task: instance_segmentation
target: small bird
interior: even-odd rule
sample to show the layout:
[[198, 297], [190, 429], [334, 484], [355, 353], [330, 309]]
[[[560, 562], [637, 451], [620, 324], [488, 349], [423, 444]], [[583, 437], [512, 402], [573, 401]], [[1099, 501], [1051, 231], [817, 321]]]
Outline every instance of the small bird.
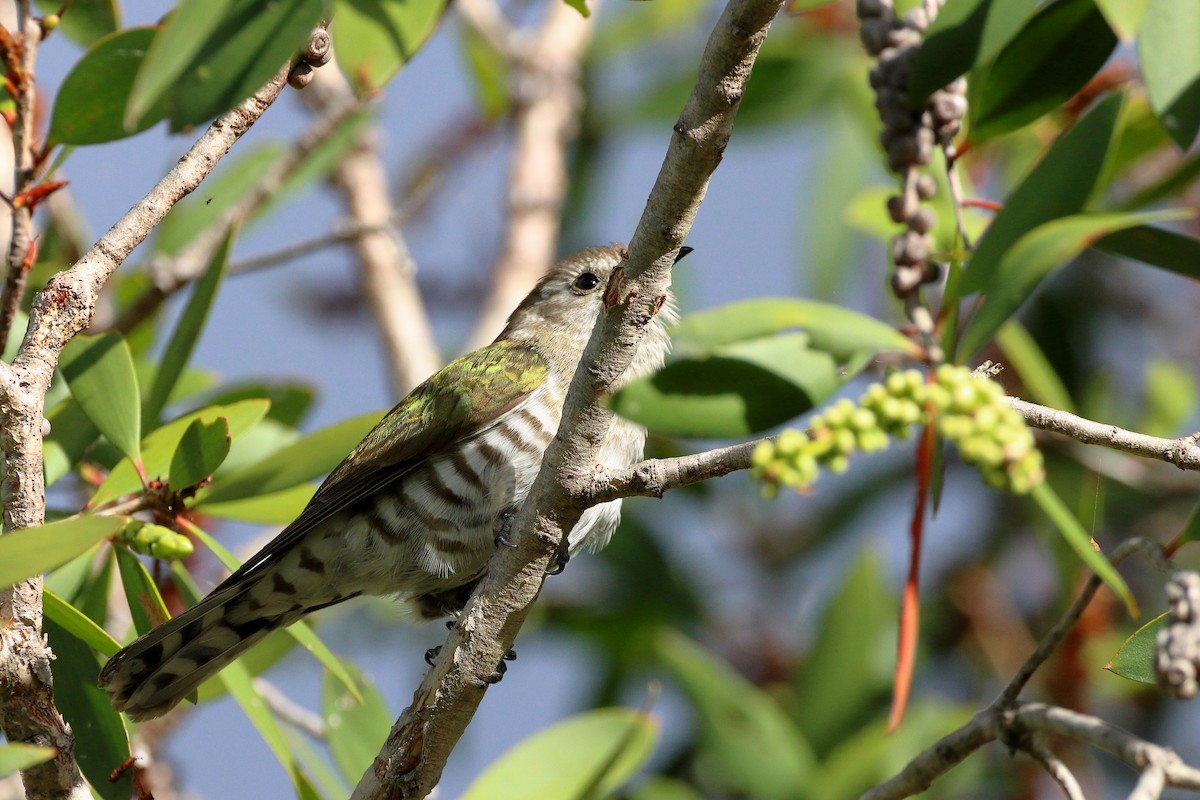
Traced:
[[[626, 256], [623, 245], [586, 248], [552, 267], [510, 317], [494, 343], [456, 359], [401, 400], [326, 479], [299, 517], [199, 603], [120, 650], [103, 668], [98, 679], [116, 709], [139, 721], [162, 715], [218, 671], [270, 633], [318, 610], [360, 595], [396, 595], [428, 618], [457, 613], [482, 575], [505, 526], [525, 498], [559, 425], [565, 394], [599, 314], [610, 275]], [[660, 367], [670, 346], [666, 326], [676, 318], [673, 300], [669, 297], [648, 326], [631, 365], [615, 388]], [[589, 508], [568, 535], [568, 553], [605, 547], [619, 522], [620, 499]], [[604, 466], [623, 467], [642, 459], [646, 429], [615, 417], [599, 452]]]

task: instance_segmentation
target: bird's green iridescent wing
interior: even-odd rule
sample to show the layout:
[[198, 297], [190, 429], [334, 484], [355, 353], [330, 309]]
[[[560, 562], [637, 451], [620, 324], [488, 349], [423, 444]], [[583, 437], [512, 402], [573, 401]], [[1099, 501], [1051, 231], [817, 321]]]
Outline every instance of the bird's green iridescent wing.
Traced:
[[377, 424], [321, 485], [301, 515], [221, 586], [262, 567], [317, 525], [342, 510], [398, 480], [415, 465], [488, 428], [507, 412], [518, 406], [546, 381], [549, 369], [545, 359], [533, 349], [510, 341], [500, 341], [460, 357], [418, 386]]

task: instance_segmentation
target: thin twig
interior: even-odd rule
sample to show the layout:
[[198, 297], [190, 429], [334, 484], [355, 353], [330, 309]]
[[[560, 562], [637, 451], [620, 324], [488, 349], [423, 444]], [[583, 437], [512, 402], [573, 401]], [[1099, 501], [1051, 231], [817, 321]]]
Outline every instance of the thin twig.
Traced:
[[[33, 300], [28, 331], [12, 365], [0, 364], [0, 445], [4, 453], [2, 483], [3, 529], [9, 531], [41, 524], [45, 514], [42, 437], [45, 395], [63, 347], [89, 324], [95, 312], [99, 293], [105, 282], [181, 198], [193, 191], [229, 150], [276, 99], [286, 82], [288, 69], [281, 69], [259, 92], [214, 122], [170, 171], [70, 268], [55, 275]], [[54, 706], [49, 652], [41, 636], [42, 580], [40, 576], [0, 591], [0, 710], [4, 734], [8, 741], [33, 742], [55, 746], [60, 754], [46, 765], [26, 771], [26, 787], [30, 800], [91, 797], [73, 759], [74, 738]]]
[[255, 690], [274, 714], [282, 720], [318, 741], [325, 741], [327, 737], [327, 730], [325, 722], [321, 715], [301, 706], [286, 695], [278, 686], [262, 677], [255, 677], [252, 682]]
[[230, 263], [228, 271], [230, 275], [239, 275], [274, 267], [296, 259], [308, 256], [325, 249], [353, 242], [364, 235], [376, 233], [385, 233], [391, 229], [390, 223], [379, 225], [366, 225], [359, 223], [353, 223], [337, 228], [329, 233], [257, 256]]
[[1074, 775], [1062, 760], [1038, 738], [1032, 736], [1028, 742], [1023, 743], [1022, 748], [1036, 761], [1040, 764], [1047, 773], [1062, 789], [1068, 800], [1087, 800], [1082, 789]]
[[664, 162], [629, 247], [622, 298], [600, 318], [566, 396], [560, 430], [548, 449], [537, 479], [513, 524], [514, 548], [499, 548], [408, 708], [396, 722], [374, 765], [363, 774], [353, 798], [423, 798], [439, 780], [447, 758], [482, 700], [488, 684], [480, 677], [490, 675], [511, 645], [543, 583], [547, 567], [566, 530], [571, 529], [584, 509], [579, 486], [588, 482], [610, 422], [609, 413], [596, 401], [632, 361], [641, 335], [669, 290], [671, 268], [726, 146], [749, 73], [769, 27], [784, 0], [731, 0], [715, 27], [704, 52], [694, 89], [676, 125]]
[[589, 506], [620, 498], [635, 496], [662, 497], [667, 491], [749, 468], [752, 453], [760, 442], [773, 440], [774, 436], [690, 455], [659, 459], [648, 459], [621, 469], [598, 467], [593, 480], [587, 487], [586, 502]]
[[1126, 430], [1116, 426], [1092, 421], [1064, 411], [1046, 407], [1013, 397], [1008, 397], [1005, 401], [1022, 414], [1028, 425], [1061, 434], [1086, 444], [1099, 445], [1129, 453], [1170, 463], [1184, 470], [1200, 471], [1200, 447], [1197, 443], [1200, 434], [1194, 434], [1176, 439], [1166, 439]]

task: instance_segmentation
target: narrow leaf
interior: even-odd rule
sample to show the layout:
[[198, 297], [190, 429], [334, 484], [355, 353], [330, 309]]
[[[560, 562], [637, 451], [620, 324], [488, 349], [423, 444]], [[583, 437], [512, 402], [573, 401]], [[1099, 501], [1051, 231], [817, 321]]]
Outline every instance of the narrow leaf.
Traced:
[[179, 490], [196, 485], [212, 475], [229, 453], [230, 439], [228, 420], [222, 416], [207, 424], [196, 418], [186, 429], [172, 458], [168, 482], [172, 489]]
[[1188, 278], [1200, 278], [1200, 240], [1165, 229], [1147, 226], [1137, 226], [1116, 231], [1096, 242], [1096, 247], [1106, 252], [1145, 263]]
[[154, 426], [173, 391], [190, 358], [202, 330], [227, 267], [234, 231], [231, 227], [213, 254], [204, 272], [196, 283], [168, 343], [157, 371], [143, 411], [143, 416], [148, 426]]
[[1017, 373], [1026, 389], [1028, 399], [1042, 405], [1074, 413], [1074, 404], [1067, 389], [1043, 352], [1026, 328], [1016, 321], [1010, 319], [997, 332], [996, 341], [1000, 346], [1008, 363]]
[[44, 525], [19, 530], [0, 536], [0, 587], [7, 587], [64, 564], [87, 550], [101, 540], [115, 534], [124, 524], [124, 518], [114, 517], [82, 516]]
[[1189, 149], [1200, 128], [1200, 49], [1196, 46], [1200, 39], [1200, 4], [1175, 0], [1150, 0], [1139, 38], [1139, 59], [1151, 106], [1163, 126], [1181, 149]]
[[128, 345], [118, 333], [111, 332], [96, 337], [78, 336], [67, 345], [60, 358], [59, 367], [69, 386], [73, 396], [92, 422], [107, 439], [125, 455], [136, 462], [140, 457], [141, 415], [138, 382], [131, 352]]
[[1156, 648], [1155, 642], [1158, 632], [1167, 626], [1169, 615], [1164, 613], [1149, 621], [1123, 642], [1117, 652], [1105, 668], [1124, 678], [1143, 683], [1153, 684], [1157, 683], [1154, 667]]
[[0, 777], [38, 765], [47, 761], [54, 757], [57, 752], [55, 748], [18, 743], [0, 745]]
[[387, 703], [366, 674], [350, 663], [338, 661], [341, 671], [353, 677], [348, 685], [344, 678], [326, 670], [322, 684], [322, 713], [325, 720], [330, 751], [342, 775], [351, 783], [356, 783], [373, 762], [383, 742], [387, 739], [393, 719]]
[[1104, 15], [1109, 25], [1123, 43], [1131, 43], [1137, 34], [1141, 26], [1147, 12], [1150, 0], [1096, 0], [1096, 4]]
[[140, 558], [122, 545], [114, 548], [124, 591], [137, 635], [144, 635], [157, 626], [171, 618], [157, 585], [150, 575]]
[[383, 88], [415, 54], [433, 32], [446, 7], [446, 0], [423, 0], [399, 3], [386, 0], [333, 0], [334, 16], [338, 21], [331, 29], [340, 67], [361, 93], [369, 95]]
[[1091, 537], [1046, 481], [1033, 487], [1030, 495], [1060, 532], [1067, 543], [1080, 559], [1114, 591], [1125, 605], [1131, 616], [1136, 618], [1139, 614], [1137, 603], [1124, 580], [1105, 556], [1093, 547]]
[[[554, 725], [522, 741], [489, 766], [475, 779], [462, 796], [462, 800], [564, 800], [568, 798], [607, 797], [628, 780], [650, 756], [658, 734], [658, 725], [645, 713], [623, 708], [604, 708], [582, 713]], [[602, 770], [604, 776], [597, 782], [596, 777]]]
[[204, 502], [193, 506], [196, 510], [206, 515], [224, 519], [244, 521], [264, 525], [286, 525], [298, 517], [316, 492], [317, 484], [307, 483], [270, 494], [223, 502]]
[[110, 659], [122, 646], [104, 630], [81, 611], [68, 603], [47, 587], [43, 592], [43, 609], [45, 616], [105, 657]]

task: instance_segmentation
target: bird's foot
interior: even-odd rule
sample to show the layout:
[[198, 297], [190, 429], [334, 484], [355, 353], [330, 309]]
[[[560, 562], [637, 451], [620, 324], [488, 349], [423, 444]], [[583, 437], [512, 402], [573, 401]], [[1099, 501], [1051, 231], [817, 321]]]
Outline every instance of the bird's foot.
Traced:
[[424, 659], [428, 665], [432, 666], [435, 660], [441, 651], [442, 647], [440, 645], [428, 649], [424, 655]]
[[511, 532], [512, 525], [515, 518], [515, 511], [510, 510], [502, 512], [499, 516], [499, 530], [493, 542], [497, 548], [501, 547], [516, 548], [516, 544], [511, 542], [508, 537]]
[[479, 678], [485, 683], [491, 685], [499, 683], [508, 670], [508, 665], [504, 662], [516, 660], [517, 656], [515, 649], [510, 648], [504, 655], [494, 671]]
[[570, 553], [568, 547], [563, 547], [557, 551], [552, 560], [551, 565], [546, 574], [549, 575], [557, 575], [562, 573], [570, 560]]

